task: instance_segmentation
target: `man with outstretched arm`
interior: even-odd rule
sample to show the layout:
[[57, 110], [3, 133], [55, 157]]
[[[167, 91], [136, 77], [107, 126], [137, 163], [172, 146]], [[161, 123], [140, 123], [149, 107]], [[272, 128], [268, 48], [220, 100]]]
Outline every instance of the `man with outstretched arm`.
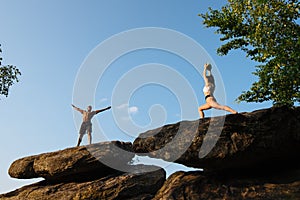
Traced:
[[92, 138], [91, 134], [92, 130], [92, 125], [91, 120], [93, 117], [95, 115], [106, 110], [110, 109], [112, 107], [110, 106], [108, 107], [103, 109], [92, 111], [92, 106], [89, 105], [87, 108], [87, 110], [84, 110], [77, 107], [72, 104], [72, 106], [73, 108], [81, 113], [83, 118], [82, 118], [83, 120], [80, 129], [79, 133], [79, 137], [78, 141], [77, 146], [79, 146], [82, 140], [82, 138], [87, 132], [89, 144], [93, 143], [92, 142]]

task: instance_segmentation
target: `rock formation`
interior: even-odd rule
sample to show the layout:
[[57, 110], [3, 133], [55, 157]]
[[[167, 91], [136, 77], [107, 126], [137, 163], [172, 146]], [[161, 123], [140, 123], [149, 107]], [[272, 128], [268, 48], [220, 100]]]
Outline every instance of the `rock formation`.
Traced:
[[[108, 174], [117, 172], [114, 167], [112, 169], [98, 160], [106, 161], [113, 160], [113, 162], [108, 164], [128, 165], [127, 163], [131, 161], [135, 154], [131, 153], [132, 149], [132, 144], [128, 142], [122, 142], [114, 141], [112, 142], [106, 142], [75, 148], [70, 148], [60, 151], [32, 156], [20, 159], [12, 163], [9, 170], [9, 175], [14, 178], [25, 179], [42, 177], [47, 180], [56, 181], [66, 180], [70, 179], [74, 180], [81, 179], [90, 179], [89, 176], [98, 177], [104, 176]], [[123, 154], [122, 150], [123, 150], [129, 153]]]
[[[297, 158], [300, 151], [300, 108], [291, 109], [284, 107], [280, 107], [255, 111], [251, 113], [245, 113], [227, 116], [223, 125], [221, 117], [209, 118], [202, 120], [181, 122], [176, 124], [167, 125], [157, 130], [152, 130], [142, 134], [134, 141], [133, 146], [134, 151], [140, 153], [146, 153], [150, 156], [176, 162], [191, 167], [202, 168], [212, 171], [238, 168], [240, 170], [244, 169], [246, 170], [256, 168], [260, 170], [264, 167], [268, 170], [276, 168], [278, 169], [294, 167], [299, 168], [299, 163]], [[218, 140], [213, 149], [205, 157], [201, 157], [200, 150], [202, 148], [204, 137], [206, 141]], [[177, 158], [169, 155], [177, 155], [177, 152], [184, 152]], [[166, 146], [171, 140], [176, 140], [173, 145]], [[209, 129], [209, 136], [206, 135]], [[186, 147], [186, 151], [181, 149]], [[220, 137], [217, 135], [221, 133]]]
[[107, 199], [126, 199], [130, 200], [134, 199], [138, 200], [143, 199], [152, 199], [159, 188], [161, 187], [165, 180], [165, 170], [156, 168], [156, 171], [144, 173], [113, 173], [109, 175], [107, 174], [102, 178], [80, 181], [69, 180], [68, 182], [63, 182], [66, 180], [61, 180], [61, 182], [53, 182], [45, 180], [35, 184], [27, 186], [12, 192], [4, 195], [0, 195], [0, 199], [21, 200], [53, 200], [57, 199], [66, 200], [73, 200], [86, 199], [90, 200]]
[[[259, 199], [300, 199], [300, 166], [299, 162], [300, 142], [300, 107], [293, 108], [279, 107], [221, 117], [207, 118], [200, 120], [180, 122], [142, 133], [132, 144], [118, 141], [102, 143], [80, 147], [71, 148], [60, 151], [22, 158], [12, 163], [9, 172], [10, 176], [20, 179], [42, 177], [46, 180], [27, 186], [6, 194], [0, 195], [0, 200], [23, 199], [143, 199], [165, 200], [176, 199]], [[149, 156], [183, 164], [190, 167], [203, 168], [205, 171], [176, 172], [165, 180], [165, 171], [159, 167], [142, 165], [132, 166], [130, 163], [135, 154]], [[122, 165], [126, 172], [120, 171], [119, 165]]]
[[[227, 174], [207, 174], [204, 172], [176, 172], [169, 177], [163, 186], [158, 192], [153, 200], [183, 200], [187, 199], [192, 200], [197, 200], [201, 199], [210, 200], [222, 199], [231, 200], [243, 199], [250, 200], [261, 200], [294, 199], [292, 200], [300, 199], [300, 171], [296, 172], [290, 172], [290, 175], [286, 174], [273, 177], [262, 177], [253, 175], [251, 176], [234, 176]], [[298, 174], [298, 180], [296, 177], [288, 179], [288, 177], [292, 175]], [[280, 177], [285, 179], [285, 181], [281, 180]]]
[[[81, 199], [151, 199], [162, 185], [165, 181], [166, 175], [165, 171], [159, 167], [153, 166], [138, 165], [132, 166], [128, 164], [133, 158], [131, 143], [115, 141], [95, 144], [86, 146], [71, 148], [59, 151], [22, 158], [13, 162], [9, 170], [9, 173], [11, 177], [24, 179], [42, 177], [46, 180], [27, 186], [6, 194], [0, 195], [0, 199], [8, 199], [12, 200], [16, 199], [33, 200], [41, 199], [45, 200], [62, 199], [62, 200]], [[123, 168], [128, 172], [122, 172], [99, 161], [107, 162], [113, 160], [112, 164], [124, 165]], [[125, 155], [123, 149], [127, 152]]]

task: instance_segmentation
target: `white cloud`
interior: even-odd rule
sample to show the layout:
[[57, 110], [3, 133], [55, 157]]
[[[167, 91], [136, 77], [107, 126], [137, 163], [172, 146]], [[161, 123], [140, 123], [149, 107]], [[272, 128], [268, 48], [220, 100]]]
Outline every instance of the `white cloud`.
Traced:
[[128, 108], [128, 104], [124, 103], [126, 104], [122, 104], [116, 107], [118, 109], [124, 109]]
[[138, 112], [138, 107], [134, 106], [131, 107], [130, 106], [128, 110], [130, 114], [134, 114]]
[[101, 103], [106, 102], [108, 99], [107, 98], [103, 98], [98, 101]]
[[122, 104], [116, 107], [118, 109], [123, 109], [121, 110], [125, 109], [123, 110], [127, 109], [129, 114], [133, 114], [137, 113], [139, 109], [138, 108], [137, 106], [133, 106], [129, 107], [129, 105], [125, 103], [126, 104]]

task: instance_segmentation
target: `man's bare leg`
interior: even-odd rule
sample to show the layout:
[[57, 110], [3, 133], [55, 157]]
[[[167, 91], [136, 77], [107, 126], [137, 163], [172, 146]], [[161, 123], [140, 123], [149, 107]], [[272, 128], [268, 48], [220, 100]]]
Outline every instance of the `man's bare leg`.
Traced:
[[83, 135], [80, 135], [78, 139], [77, 148], [79, 146], [82, 140]]
[[89, 144], [92, 144], [92, 137], [91, 132], [88, 131], [87, 135], [88, 137]]

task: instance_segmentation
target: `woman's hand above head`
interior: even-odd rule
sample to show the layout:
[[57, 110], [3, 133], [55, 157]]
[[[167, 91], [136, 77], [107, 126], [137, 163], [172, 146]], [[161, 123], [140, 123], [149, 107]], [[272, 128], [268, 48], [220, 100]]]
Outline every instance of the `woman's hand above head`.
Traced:
[[204, 65], [204, 69], [205, 69], [210, 71], [212, 67], [211, 64], [207, 63]]

